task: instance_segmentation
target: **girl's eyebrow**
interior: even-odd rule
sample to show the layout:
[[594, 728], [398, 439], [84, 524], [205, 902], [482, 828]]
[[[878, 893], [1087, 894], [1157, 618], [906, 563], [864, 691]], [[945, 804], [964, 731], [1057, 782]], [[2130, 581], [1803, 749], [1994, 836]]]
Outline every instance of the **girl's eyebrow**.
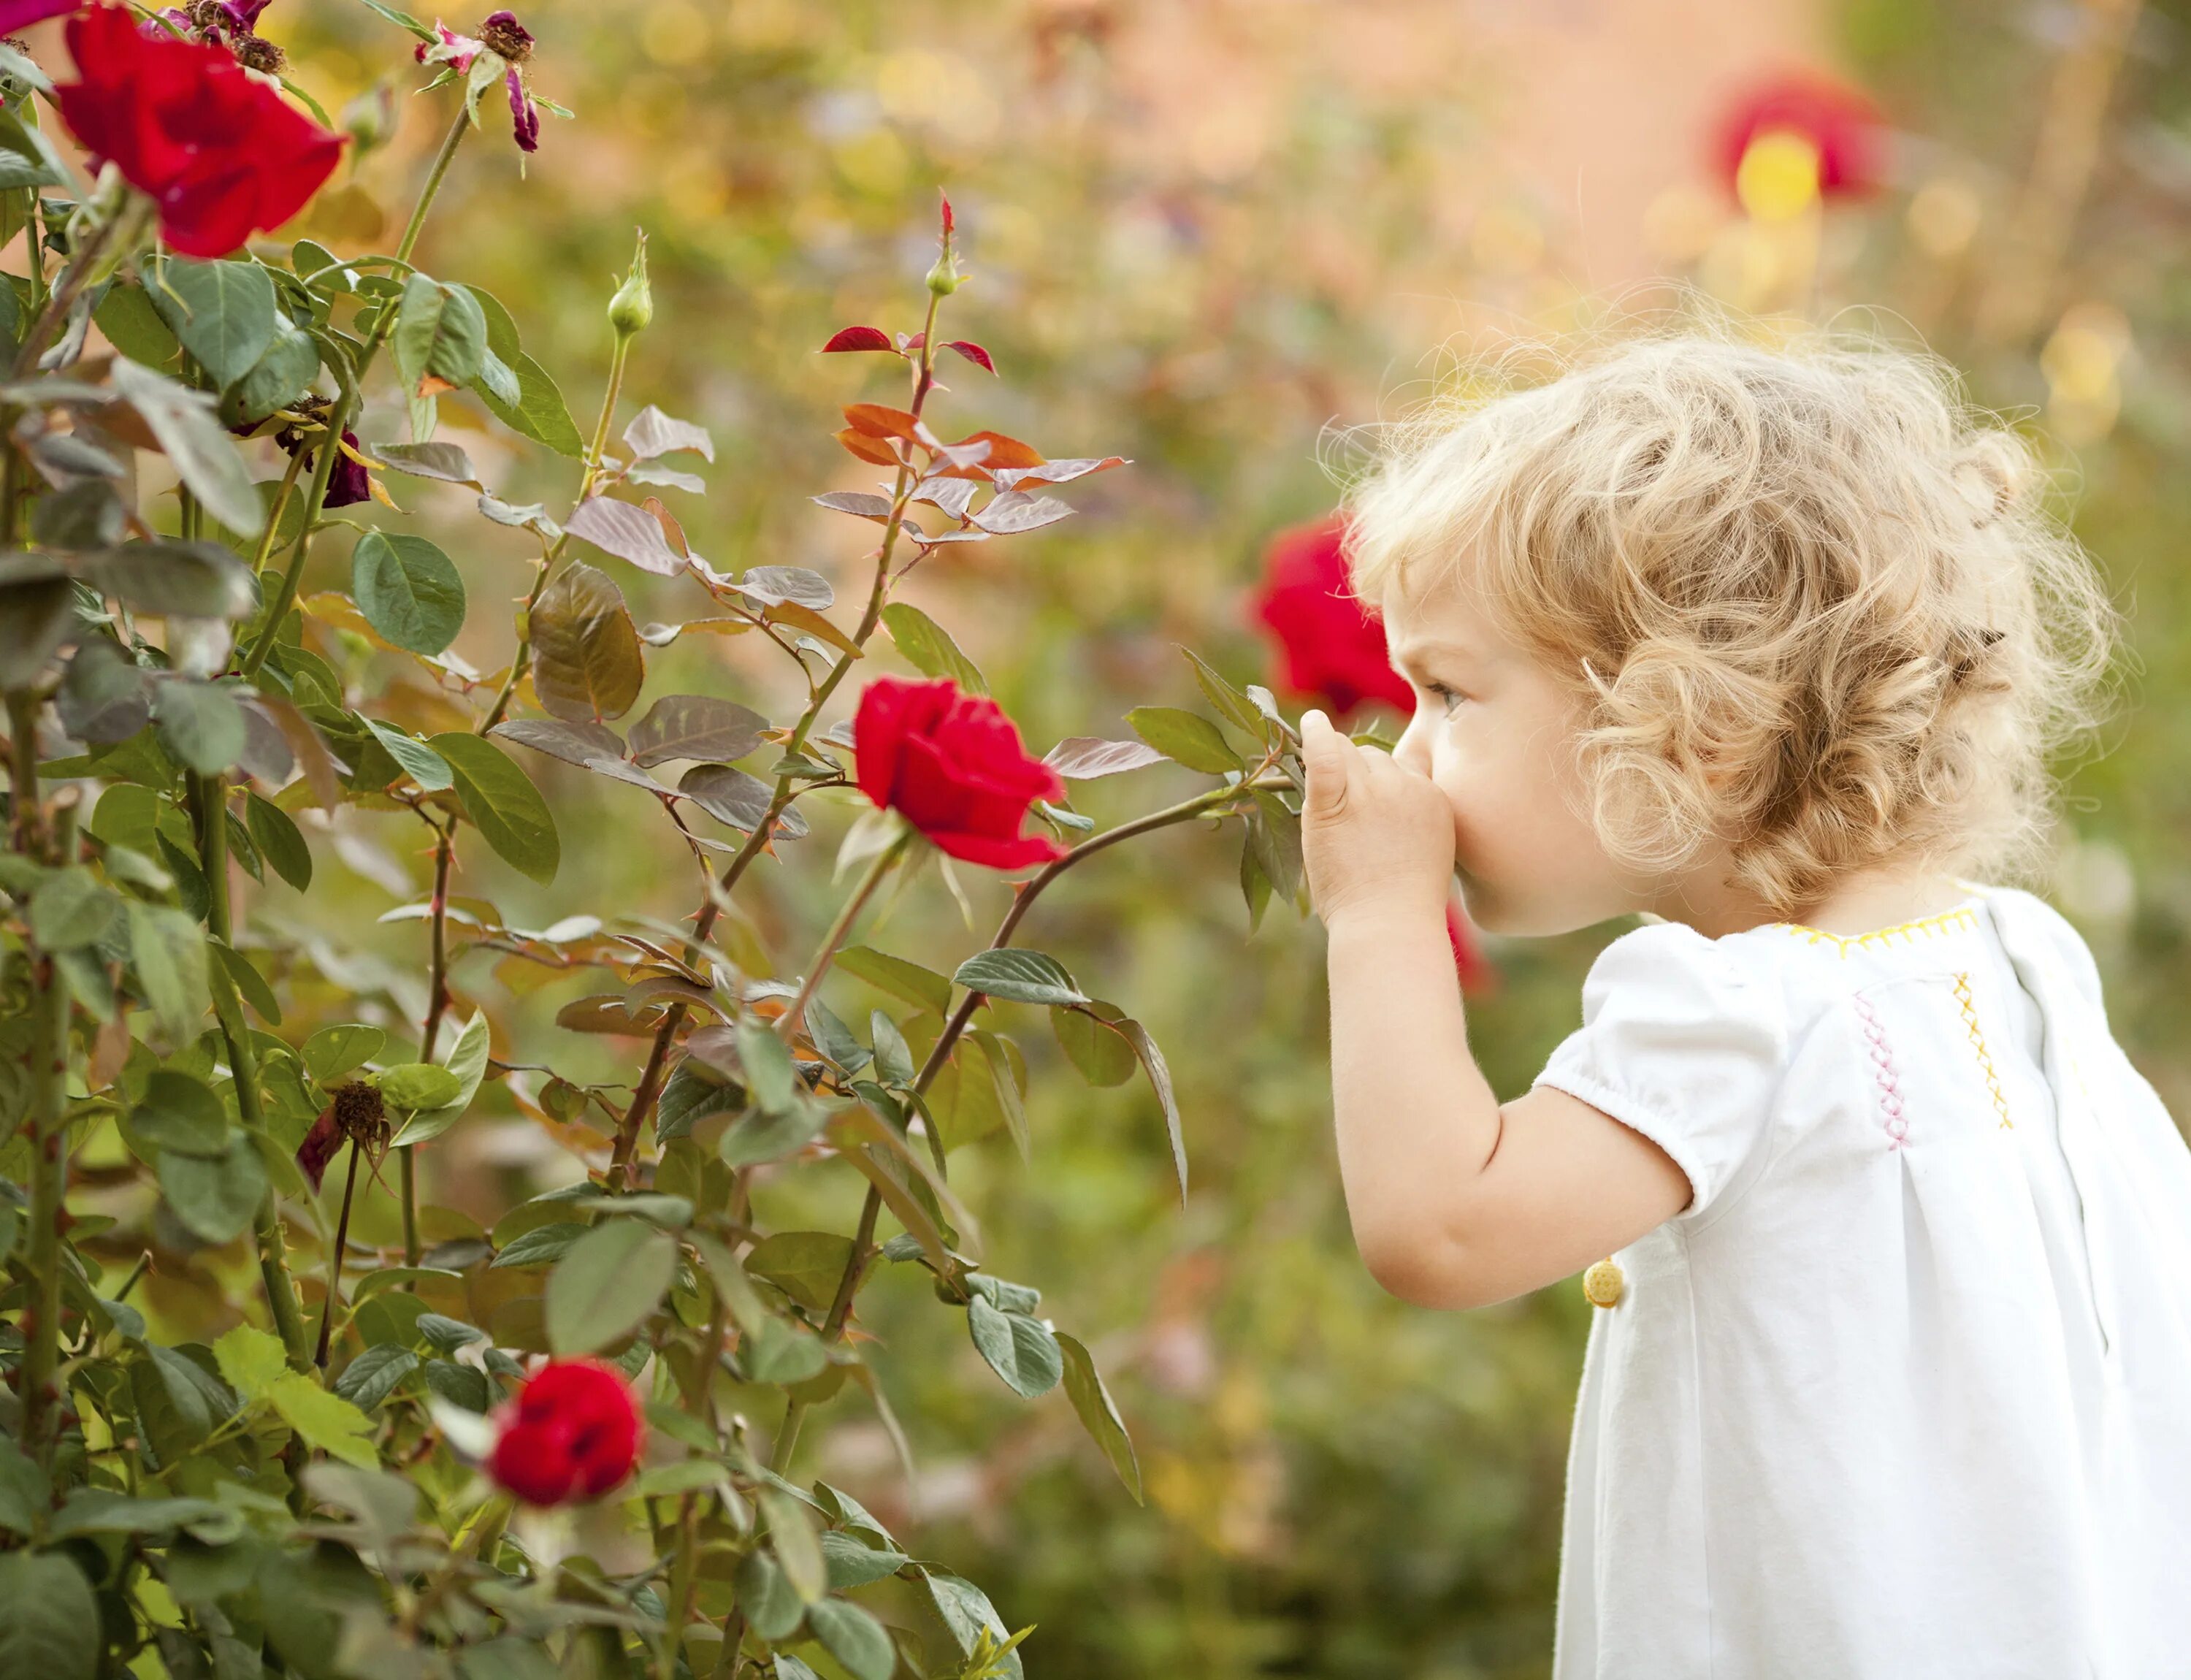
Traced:
[[1473, 662], [1476, 657], [1472, 650], [1461, 642], [1440, 639], [1426, 639], [1389, 650], [1391, 663], [1396, 667], [1426, 674], [1434, 663]]

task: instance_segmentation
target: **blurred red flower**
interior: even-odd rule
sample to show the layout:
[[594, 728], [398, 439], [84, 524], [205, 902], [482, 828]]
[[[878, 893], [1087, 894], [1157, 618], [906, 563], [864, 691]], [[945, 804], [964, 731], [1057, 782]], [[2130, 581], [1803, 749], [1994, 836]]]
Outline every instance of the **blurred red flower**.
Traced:
[[0, 0], [0, 34], [11, 34], [34, 23], [73, 11], [82, 3], [82, 0]]
[[1273, 686], [1323, 700], [1335, 719], [1341, 719], [1368, 700], [1380, 700], [1405, 713], [1415, 705], [1410, 686], [1389, 667], [1384, 629], [1350, 593], [1342, 554], [1344, 518], [1335, 515], [1278, 532], [1265, 549], [1263, 584], [1250, 602], [1253, 615], [1269, 631], [1280, 658]]
[[1723, 112], [1712, 137], [1714, 166], [1730, 194], [1733, 192], [1743, 157], [1756, 140], [1772, 133], [1794, 133], [1814, 146], [1818, 157], [1818, 193], [1825, 198], [1864, 196], [1879, 187], [1883, 178], [1887, 141], [1883, 115], [1865, 91], [1820, 71], [1799, 69], [1749, 86]]
[[629, 1386], [617, 1370], [591, 1359], [552, 1359], [527, 1381], [504, 1414], [502, 1427], [487, 1466], [497, 1484], [531, 1505], [549, 1506], [605, 1494], [622, 1482], [634, 1468], [643, 1438], [643, 1422]]
[[125, 179], [156, 202], [162, 237], [176, 252], [212, 259], [236, 249], [254, 231], [276, 228], [299, 212], [335, 168], [345, 138], [322, 128], [287, 104], [276, 89], [249, 75], [222, 46], [141, 34], [126, 7], [99, 5], [69, 20], [65, 36], [80, 79], [57, 86], [54, 94], [68, 126], [94, 157], [115, 163]]
[[1027, 755], [1015, 724], [991, 698], [965, 694], [950, 678], [917, 682], [886, 675], [872, 680], [862, 695], [854, 726], [857, 783], [876, 806], [894, 808], [948, 855], [991, 868], [1013, 868], [1053, 861], [1066, 850], [1045, 836], [1022, 836], [1019, 831], [1032, 800], [1061, 800], [1066, 791], [1062, 778], [1049, 766]]

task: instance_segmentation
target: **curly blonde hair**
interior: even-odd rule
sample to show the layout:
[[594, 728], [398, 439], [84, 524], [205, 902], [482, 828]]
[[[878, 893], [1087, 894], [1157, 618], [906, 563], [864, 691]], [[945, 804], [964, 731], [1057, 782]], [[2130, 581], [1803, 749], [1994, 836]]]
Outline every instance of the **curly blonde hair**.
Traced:
[[1953, 372], [1937, 359], [1823, 333], [1765, 349], [1727, 329], [1687, 329], [1625, 339], [1535, 388], [1449, 396], [1389, 430], [1374, 469], [1348, 494], [1350, 572], [1357, 595], [1374, 607], [1391, 583], [1407, 594], [1472, 579], [1516, 641], [1575, 688], [1585, 719], [1579, 743], [1593, 823], [1610, 856], [1640, 871], [1678, 869], [1712, 839], [1729, 847], [1734, 878], [1785, 917], [1814, 903], [1839, 876], [1890, 860], [2001, 879], [2037, 873], [2057, 807], [2051, 756], [2100, 722], [2120, 618], [2085, 551], [2039, 504], [2046, 477], [2029, 442], [1963, 401]]

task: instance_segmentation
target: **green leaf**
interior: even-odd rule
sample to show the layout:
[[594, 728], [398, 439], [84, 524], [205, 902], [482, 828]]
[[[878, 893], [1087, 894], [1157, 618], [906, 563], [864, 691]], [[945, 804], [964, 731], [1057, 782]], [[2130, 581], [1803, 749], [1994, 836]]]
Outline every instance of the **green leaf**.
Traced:
[[26, 1536], [33, 1531], [38, 1512], [45, 1509], [50, 1498], [50, 1487], [43, 1472], [11, 1441], [0, 1438], [0, 1529]]
[[770, 1483], [758, 1489], [755, 1497], [766, 1523], [771, 1548], [795, 1592], [811, 1606], [827, 1593], [827, 1567], [808, 1513], [811, 1503], [804, 1495]]
[[469, 384], [478, 377], [488, 342], [487, 322], [480, 303], [466, 288], [435, 282], [424, 274], [413, 273], [406, 284], [390, 343], [391, 356], [407, 388], [416, 396], [430, 396], [425, 381], [436, 379], [454, 388]]
[[374, 1411], [421, 1363], [419, 1356], [411, 1349], [391, 1342], [366, 1347], [345, 1369], [334, 1385], [334, 1392], [364, 1413]]
[[54, 1540], [81, 1534], [156, 1534], [169, 1532], [181, 1525], [226, 1518], [230, 1508], [208, 1499], [185, 1497], [134, 1497], [104, 1488], [85, 1487], [73, 1490], [63, 1509], [54, 1518], [50, 1534]]
[[293, 819], [283, 810], [253, 792], [247, 795], [246, 825], [262, 854], [281, 878], [300, 892], [310, 888], [314, 868], [310, 847]]
[[1039, 1321], [1022, 1313], [1002, 1311], [977, 1293], [968, 1301], [968, 1320], [970, 1336], [983, 1358], [1007, 1384], [1024, 1398], [1034, 1398], [1056, 1386], [1062, 1375], [1063, 1361], [1056, 1336]]
[[[975, 1585], [947, 1571], [925, 1569], [921, 1571], [932, 1603], [958, 1644], [962, 1655], [971, 1655], [984, 1629], [1000, 1644], [1011, 1636], [986, 1595]], [[1022, 1671], [1016, 1650], [1004, 1656], [1002, 1671], [1011, 1680], [1021, 1680]]]
[[156, 1068], [148, 1077], [144, 1097], [130, 1115], [130, 1125], [140, 1136], [161, 1149], [218, 1161], [225, 1156], [232, 1141], [231, 1125], [221, 1101], [203, 1081], [188, 1073], [168, 1068]]
[[265, 1168], [251, 1138], [238, 1134], [221, 1158], [209, 1160], [174, 1151], [162, 1151], [157, 1173], [162, 1193], [179, 1222], [207, 1244], [226, 1244], [248, 1229], [268, 1187]]
[[504, 1634], [478, 1643], [464, 1646], [456, 1655], [460, 1680], [557, 1680], [560, 1671], [539, 1642], [512, 1634]]
[[873, 1548], [848, 1533], [829, 1529], [818, 1536], [828, 1569], [830, 1590], [843, 1591], [871, 1584], [894, 1574], [911, 1559], [891, 1547]]
[[178, 909], [132, 902], [128, 906], [133, 963], [145, 998], [170, 1041], [180, 1045], [192, 1038], [208, 1005], [208, 990], [206, 948], [197, 923]]
[[778, 1160], [802, 1148], [819, 1134], [828, 1116], [817, 1104], [799, 1103], [773, 1113], [758, 1109], [745, 1113], [725, 1132], [718, 1145], [718, 1157], [734, 1168]]
[[801, 1305], [818, 1314], [829, 1311], [852, 1254], [851, 1239], [837, 1233], [816, 1231], [777, 1232], [764, 1239], [745, 1256], [744, 1268], [748, 1274], [771, 1281]]
[[863, 946], [851, 946], [839, 952], [834, 965], [886, 993], [941, 1016], [949, 1013], [953, 984], [947, 977], [906, 960]]
[[490, 1261], [490, 1269], [518, 1268], [551, 1264], [561, 1260], [594, 1227], [573, 1222], [559, 1222], [537, 1227], [517, 1236]]
[[697, 1120], [738, 1105], [743, 1100], [742, 1091], [699, 1072], [690, 1060], [680, 1063], [665, 1084], [655, 1106], [654, 1124], [657, 1142], [666, 1142], [688, 1135]]
[[316, 1031], [306, 1040], [301, 1052], [307, 1071], [322, 1085], [330, 1085], [376, 1057], [386, 1042], [386, 1034], [380, 1028], [353, 1023], [329, 1027]]
[[174, 361], [179, 348], [178, 339], [156, 310], [145, 287], [117, 282], [94, 309], [94, 320], [101, 332], [119, 353], [140, 364], [157, 367]]
[[213, 400], [124, 358], [116, 360], [110, 377], [116, 390], [141, 416], [184, 482], [217, 520], [242, 537], [255, 537], [264, 529], [265, 512], [259, 494], [229, 434], [214, 417]]
[[373, 531], [360, 538], [352, 553], [352, 587], [359, 606], [375, 631], [394, 646], [422, 655], [436, 655], [447, 648], [463, 626], [466, 601], [462, 578], [443, 550], [421, 537]]
[[276, 315], [273, 337], [261, 356], [230, 390], [227, 403], [241, 420], [255, 421], [303, 399], [310, 391], [321, 365], [320, 348], [310, 335], [294, 326], [285, 316]]
[[1070, 1335], [1057, 1332], [1054, 1337], [1063, 1356], [1063, 1378], [1071, 1402], [1091, 1438], [1096, 1442], [1137, 1503], [1145, 1503], [1137, 1456], [1124, 1424], [1085, 1346]]
[[622, 716], [637, 699], [646, 676], [640, 642], [620, 589], [606, 573], [581, 561], [570, 565], [543, 593], [529, 618], [533, 641], [533, 685], [543, 705], [556, 716], [576, 721], [595, 721]]
[[412, 444], [375, 444], [370, 453], [385, 465], [413, 476], [467, 485], [479, 490], [484, 487], [465, 451], [461, 447], [441, 441]]
[[286, 1370], [271, 1386], [267, 1396], [283, 1421], [309, 1445], [349, 1463], [369, 1469], [377, 1467], [378, 1458], [372, 1442], [373, 1423], [356, 1405], [305, 1375]]
[[27, 686], [37, 678], [52, 656], [75, 629], [74, 590], [65, 567], [54, 557], [35, 552], [0, 556], [0, 685], [12, 689]]
[[1186, 767], [1210, 775], [1244, 769], [1243, 762], [1226, 741], [1215, 725], [1198, 715], [1177, 709], [1163, 707], [1139, 707], [1127, 713], [1126, 722], [1152, 748]]
[[414, 1112], [442, 1108], [454, 1101], [463, 1088], [460, 1078], [446, 1068], [430, 1063], [411, 1062], [391, 1067], [379, 1073], [377, 1085], [385, 1102], [393, 1107]]
[[583, 459], [587, 447], [553, 379], [538, 363], [522, 351], [515, 322], [500, 303], [483, 289], [468, 287], [487, 322], [489, 350], [516, 381], [520, 392], [515, 401], [489, 382], [484, 365], [479, 389], [491, 410], [512, 429], [572, 458]]
[[102, 1637], [100, 1609], [88, 1582], [66, 1553], [16, 1552], [0, 1556], [0, 1674], [44, 1680], [94, 1680], [99, 1667]]
[[807, 1606], [806, 1621], [827, 1649], [857, 1680], [890, 1680], [896, 1669], [896, 1649], [884, 1626], [868, 1612], [846, 1599], [823, 1597]]
[[961, 965], [953, 977], [956, 983], [992, 997], [1042, 1005], [1078, 1004], [1090, 1001], [1061, 964], [1040, 953], [1015, 946], [981, 951]]
[[237, 1325], [213, 1342], [213, 1350], [223, 1379], [248, 1403], [266, 1398], [288, 1368], [284, 1347], [278, 1338], [248, 1325]]
[[50, 140], [36, 127], [25, 122], [13, 111], [0, 112], [0, 189], [68, 185], [71, 178]]
[[126, 544], [86, 552], [80, 564], [83, 573], [100, 592], [117, 595], [140, 612], [156, 614], [176, 613], [209, 618], [241, 618], [257, 610], [259, 589], [248, 566], [226, 547], [214, 543], [163, 539]]
[[1110, 1023], [1125, 1019], [1123, 1011], [1107, 1003], [1092, 1001], [1084, 1005], [1055, 1007], [1051, 1011], [1053, 1031], [1067, 1056], [1091, 1085], [1113, 1087], [1130, 1079], [1139, 1063], [1132, 1041]]
[[[739, 1563], [735, 1577], [736, 1604], [756, 1634], [773, 1643], [788, 1638], [801, 1625], [805, 1605], [773, 1557], [765, 1549], [755, 1548]], [[774, 1659], [779, 1679], [783, 1674], [785, 1658], [780, 1654]]]
[[214, 958], [244, 1001], [261, 1020], [270, 1025], [280, 1025], [282, 1017], [278, 1000], [268, 982], [243, 954], [220, 941], [208, 942]]
[[407, 1147], [441, 1136], [458, 1120], [468, 1109], [483, 1079], [488, 1062], [490, 1028], [483, 1013], [476, 1012], [445, 1051], [441, 1066], [458, 1080], [457, 1094], [438, 1108], [415, 1113], [392, 1140], [396, 1147]]
[[178, 761], [203, 774], [216, 774], [231, 766], [243, 752], [247, 741], [247, 722], [236, 695], [228, 686], [181, 678], [173, 678], [158, 685], [154, 691], [153, 714], [161, 743]]
[[435, 749], [407, 734], [378, 720], [360, 715], [368, 731], [423, 792], [443, 791], [453, 787], [453, 774], [447, 760]]
[[789, 1110], [800, 1082], [784, 1041], [769, 1027], [748, 1019], [738, 1023], [736, 1034], [741, 1068], [755, 1103], [771, 1114]]
[[644, 1323], [660, 1302], [676, 1273], [678, 1244], [672, 1234], [638, 1220], [617, 1220], [596, 1227], [566, 1255], [549, 1277], [545, 1293], [545, 1321], [550, 1347], [560, 1355], [590, 1353], [620, 1341]]
[[219, 389], [230, 385], [250, 371], [273, 343], [276, 329], [276, 299], [271, 279], [263, 268], [253, 262], [170, 259], [159, 264], [151, 275], [148, 295], [156, 311]]
[[881, 617], [900, 652], [923, 674], [932, 678], [950, 678], [968, 693], [986, 694], [990, 691], [980, 670], [962, 652], [943, 628], [916, 607], [904, 602], [894, 602], [882, 608]]
[[1154, 1039], [1139, 1022], [1123, 1018], [1117, 1024], [1132, 1043], [1141, 1061], [1164, 1114], [1182, 1203], [1186, 1204], [1187, 1191], [1187, 1170], [1181, 1122], [1167, 1063]]
[[560, 863], [560, 845], [553, 817], [541, 795], [520, 767], [492, 744], [469, 733], [452, 732], [435, 736], [430, 743], [450, 766], [464, 811], [497, 854], [541, 886], [553, 881]]
[[37, 944], [49, 952], [97, 943], [122, 910], [122, 900], [100, 883], [89, 869], [72, 864], [50, 874], [32, 894], [28, 912], [29, 928]]

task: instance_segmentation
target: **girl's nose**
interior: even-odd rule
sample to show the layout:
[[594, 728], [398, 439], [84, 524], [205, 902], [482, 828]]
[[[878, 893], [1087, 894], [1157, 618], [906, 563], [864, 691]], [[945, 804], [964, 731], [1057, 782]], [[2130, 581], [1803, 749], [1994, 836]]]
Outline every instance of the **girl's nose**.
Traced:
[[1426, 777], [1431, 772], [1431, 755], [1430, 749], [1431, 720], [1427, 709], [1419, 707], [1393, 750], [1394, 760], [1404, 767]]

